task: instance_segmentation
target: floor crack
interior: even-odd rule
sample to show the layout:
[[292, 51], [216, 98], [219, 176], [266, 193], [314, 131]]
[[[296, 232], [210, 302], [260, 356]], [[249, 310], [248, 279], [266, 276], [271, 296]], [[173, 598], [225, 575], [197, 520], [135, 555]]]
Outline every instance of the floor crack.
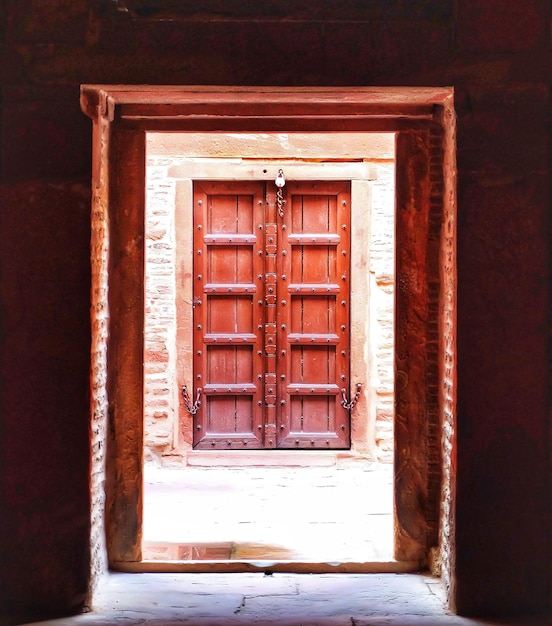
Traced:
[[245, 608], [246, 602], [246, 596], [242, 596], [242, 600], [239, 606], [234, 610], [234, 614], [238, 614]]

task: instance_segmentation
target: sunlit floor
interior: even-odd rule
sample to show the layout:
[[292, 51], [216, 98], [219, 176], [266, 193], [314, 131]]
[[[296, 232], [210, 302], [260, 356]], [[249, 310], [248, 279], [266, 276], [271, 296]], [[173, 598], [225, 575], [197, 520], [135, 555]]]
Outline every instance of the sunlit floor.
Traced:
[[325, 467], [186, 467], [182, 469], [165, 469], [145, 466], [143, 558], [149, 560], [258, 560], [266, 559], [304, 561], [375, 562], [389, 561], [393, 559], [392, 464], [338, 463]]

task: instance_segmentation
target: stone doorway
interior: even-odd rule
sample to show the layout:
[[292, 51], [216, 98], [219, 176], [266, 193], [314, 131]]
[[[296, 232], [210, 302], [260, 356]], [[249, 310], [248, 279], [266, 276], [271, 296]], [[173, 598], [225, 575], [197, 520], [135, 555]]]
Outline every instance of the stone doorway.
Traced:
[[[454, 120], [451, 88], [340, 88], [116, 87], [91, 85], [82, 87], [82, 107], [94, 120], [93, 279], [92, 316], [110, 315], [92, 338], [93, 476], [100, 475], [105, 462], [105, 529], [109, 565], [121, 570], [144, 571], [149, 565], [142, 558], [142, 512], [144, 404], [144, 343], [145, 171], [146, 133], [154, 131], [269, 132], [396, 132], [396, 257], [397, 277], [395, 350], [394, 555], [399, 566], [419, 567], [428, 563], [438, 544], [441, 519], [441, 553], [447, 566], [454, 491], [455, 395], [455, 267]], [[94, 563], [102, 563], [101, 546], [104, 518], [92, 511]]]
[[[144, 440], [145, 472], [143, 558], [154, 560], [245, 560], [272, 559], [315, 562], [327, 560], [384, 564], [393, 561], [393, 467], [394, 179], [394, 133], [268, 134], [147, 134], [146, 189], [145, 356]], [[272, 456], [247, 450], [193, 450], [194, 422], [186, 410], [180, 391], [183, 385], [193, 388], [193, 304], [198, 296], [193, 291], [192, 250], [199, 246], [193, 240], [191, 211], [194, 181], [221, 180], [263, 181], [267, 188], [282, 168], [289, 182], [307, 178], [325, 186], [343, 178], [352, 189], [351, 229], [351, 325], [354, 343], [351, 347], [352, 382], [362, 382], [362, 392], [352, 418], [350, 450], [337, 453], [324, 452], [274, 451]]]

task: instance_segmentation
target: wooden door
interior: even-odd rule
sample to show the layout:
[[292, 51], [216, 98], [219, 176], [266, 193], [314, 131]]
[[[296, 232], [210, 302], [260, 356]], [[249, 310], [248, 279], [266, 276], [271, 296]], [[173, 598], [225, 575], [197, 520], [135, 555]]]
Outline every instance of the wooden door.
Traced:
[[286, 448], [305, 449], [349, 448], [350, 442], [349, 414], [342, 404], [344, 390], [349, 391], [350, 184], [341, 182], [291, 182], [285, 189], [286, 201], [282, 217], [276, 210], [276, 189], [272, 183], [251, 182], [202, 182], [194, 184], [194, 305], [193, 325], [194, 377], [203, 397], [194, 420], [194, 444], [196, 448], [223, 449]]

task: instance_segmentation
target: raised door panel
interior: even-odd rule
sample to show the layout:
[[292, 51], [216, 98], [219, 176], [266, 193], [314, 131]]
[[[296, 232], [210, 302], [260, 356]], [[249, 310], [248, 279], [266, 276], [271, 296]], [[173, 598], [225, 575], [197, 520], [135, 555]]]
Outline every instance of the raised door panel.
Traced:
[[220, 449], [253, 448], [262, 447], [263, 408], [262, 404], [263, 294], [263, 275], [262, 240], [257, 235], [259, 224], [263, 224], [264, 188], [263, 183], [227, 182], [203, 182], [194, 184], [194, 376], [198, 387], [202, 388], [202, 401], [194, 420], [194, 444], [197, 448]]

